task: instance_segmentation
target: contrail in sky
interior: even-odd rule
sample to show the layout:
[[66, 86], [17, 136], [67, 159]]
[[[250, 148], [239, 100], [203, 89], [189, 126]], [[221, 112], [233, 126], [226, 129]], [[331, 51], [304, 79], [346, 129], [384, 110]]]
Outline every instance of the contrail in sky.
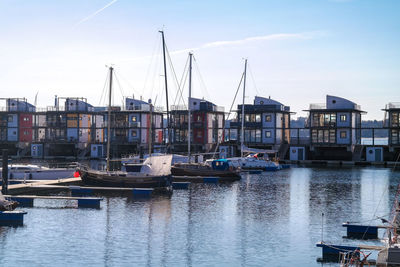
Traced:
[[219, 41], [206, 43], [198, 47], [191, 48], [173, 51], [172, 50], [171, 54], [177, 54], [184, 53], [201, 49], [218, 47], [236, 45], [240, 45], [256, 41], [272, 41], [276, 40], [305, 39], [313, 39], [320, 36], [323, 36], [325, 33], [321, 31], [312, 31], [314, 32], [291, 33], [283, 33], [273, 34], [261, 36], [251, 37], [238, 40], [224, 41]]
[[[205, 43], [197, 47], [188, 48], [180, 50], [171, 51], [170, 54], [173, 55], [191, 52], [203, 49], [215, 48], [219, 47], [230, 46], [237, 46], [253, 42], [260, 41], [268, 41], [291, 40], [307, 40], [325, 36], [327, 32], [321, 31], [309, 31], [311, 32], [289, 33], [282, 33], [272, 34], [260, 36], [250, 37], [242, 39], [237, 40], [223, 41], [217, 41], [213, 42]], [[143, 57], [133, 58], [122, 60], [122, 61], [132, 61], [137, 60], [148, 59], [152, 56], [145, 56]], [[162, 55], [158, 54], [157, 57]]]
[[112, 0], [112, 1], [103, 7], [99, 9], [90, 15], [84, 18], [74, 25], [75, 26], [77, 26], [86, 21], [92, 18], [113, 4], [119, 0]]

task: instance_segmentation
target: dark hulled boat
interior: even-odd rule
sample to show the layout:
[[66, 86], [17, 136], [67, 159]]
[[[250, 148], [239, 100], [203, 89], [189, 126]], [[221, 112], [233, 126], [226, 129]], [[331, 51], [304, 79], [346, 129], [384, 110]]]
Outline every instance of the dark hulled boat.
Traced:
[[153, 188], [157, 191], [168, 191], [170, 190], [172, 178], [170, 170], [172, 155], [165, 155], [163, 156], [153, 156], [146, 159], [139, 172], [109, 171], [103, 171], [93, 170], [83, 166], [78, 167], [78, 168], [82, 181], [85, 185], [89, 185], [109, 187], [118, 187], [141, 188]]
[[152, 176], [134, 175], [131, 173], [116, 171], [107, 172], [92, 170], [81, 168], [79, 171], [82, 180], [84, 184], [89, 185], [93, 185], [109, 187], [123, 187], [142, 188], [146, 188], [165, 187], [170, 186], [171, 182], [171, 175], [157, 176]]
[[176, 164], [171, 167], [171, 172], [173, 176], [174, 181], [181, 181], [185, 180], [185, 176], [210, 177], [222, 177], [221, 181], [236, 181], [241, 179], [240, 172], [239, 170], [235, 169], [229, 164], [229, 160], [222, 159], [212, 161], [211, 166], [206, 164], [194, 163], [182, 163]]

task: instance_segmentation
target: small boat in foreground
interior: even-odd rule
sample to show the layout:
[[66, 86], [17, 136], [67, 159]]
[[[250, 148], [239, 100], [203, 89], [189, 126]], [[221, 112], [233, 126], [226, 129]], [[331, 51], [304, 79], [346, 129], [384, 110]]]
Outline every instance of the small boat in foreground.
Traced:
[[154, 156], [148, 157], [142, 165], [139, 172], [113, 171], [102, 171], [89, 169], [88, 167], [82, 165], [78, 167], [78, 171], [80, 174], [82, 181], [85, 185], [91, 185], [109, 187], [119, 187], [142, 188], [153, 188], [159, 191], [170, 191], [172, 177], [170, 168], [172, 156], [170, 155], [164, 155], [162, 156]]

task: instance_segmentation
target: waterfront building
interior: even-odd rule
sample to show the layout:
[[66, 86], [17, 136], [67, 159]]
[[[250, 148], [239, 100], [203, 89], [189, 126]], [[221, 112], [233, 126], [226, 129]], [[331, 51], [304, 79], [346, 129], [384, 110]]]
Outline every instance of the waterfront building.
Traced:
[[[223, 140], [223, 132], [225, 120], [224, 108], [216, 105], [203, 99], [190, 98], [189, 105], [191, 112], [191, 152], [196, 153], [205, 153], [212, 152], [219, 140]], [[170, 113], [171, 117], [171, 130], [172, 134], [171, 141], [172, 151], [177, 152], [188, 152], [188, 141], [187, 137], [188, 133], [188, 111], [186, 106], [172, 106]]]
[[309, 112], [308, 125], [307, 125], [310, 130], [310, 153], [311, 159], [353, 160], [358, 162], [363, 154], [363, 147], [361, 144], [361, 115], [367, 112], [362, 111], [360, 106], [349, 100], [339, 97], [327, 95], [325, 104], [310, 104]]
[[3, 149], [7, 149], [13, 153], [26, 153], [29, 142], [31, 142], [33, 137], [32, 133], [33, 115], [36, 111], [36, 107], [28, 102], [25, 98], [6, 98], [5, 101], [6, 106], [1, 108], [0, 113], [0, 147]]
[[[125, 107], [112, 107], [111, 120], [111, 144], [113, 147], [112, 151], [115, 156], [120, 156], [124, 154], [136, 154], [148, 152], [149, 146], [149, 140], [153, 151], [160, 151], [163, 141], [163, 114], [161, 109], [152, 105], [150, 100], [147, 102], [131, 98], [125, 98]], [[108, 122], [106, 111], [104, 114], [106, 123]]]
[[390, 154], [392, 154], [390, 160], [396, 160], [397, 157], [400, 151], [400, 103], [388, 103], [383, 110], [385, 111], [384, 128], [388, 129], [388, 145]]
[[[11, 155], [19, 157], [48, 158], [62, 157], [95, 158], [101, 158], [105, 157], [107, 137], [107, 107], [95, 107], [88, 103], [85, 98], [73, 97], [64, 98], [56, 96], [54, 105], [43, 109], [38, 109], [24, 99], [11, 98], [6, 100], [6, 106], [0, 110], [0, 147], [9, 149]], [[149, 148], [149, 135], [152, 139], [151, 145], [156, 148], [161, 146], [163, 142], [163, 130], [162, 126], [163, 116], [162, 111], [158, 108], [157, 110], [149, 103], [131, 98], [125, 98], [125, 107], [112, 107], [111, 120], [111, 151], [113, 156], [118, 157], [122, 154], [137, 153]]]
[[[291, 117], [290, 107], [270, 98], [255, 96], [253, 104], [244, 104], [244, 145], [251, 148], [257, 148], [270, 150], [274, 150], [279, 153], [279, 157], [284, 158], [287, 152], [290, 141], [290, 115]], [[242, 105], [238, 105], [237, 111], [237, 119], [231, 122], [226, 134], [226, 140], [229, 141], [235, 140], [240, 150], [240, 139], [242, 120]]]

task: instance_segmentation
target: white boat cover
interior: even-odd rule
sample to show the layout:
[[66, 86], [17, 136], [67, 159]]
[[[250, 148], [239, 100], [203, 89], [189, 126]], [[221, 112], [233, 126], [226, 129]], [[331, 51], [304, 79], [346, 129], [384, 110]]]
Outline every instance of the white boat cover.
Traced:
[[171, 175], [171, 169], [172, 155], [160, 155], [158, 156], [153, 156], [149, 157], [145, 160], [141, 169], [141, 173], [147, 174], [153, 176]]

